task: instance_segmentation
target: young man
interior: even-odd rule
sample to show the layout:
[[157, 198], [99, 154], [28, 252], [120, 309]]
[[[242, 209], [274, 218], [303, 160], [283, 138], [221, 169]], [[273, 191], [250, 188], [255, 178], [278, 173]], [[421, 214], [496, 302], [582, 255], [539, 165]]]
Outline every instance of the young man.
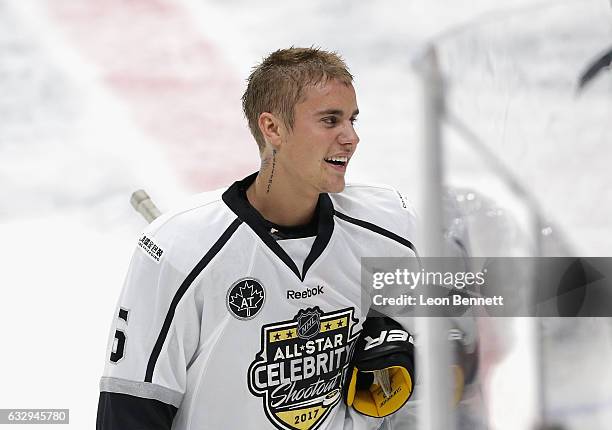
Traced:
[[[244, 111], [261, 155], [261, 170], [223, 190], [198, 195], [185, 207], [160, 217], [145, 230], [138, 243], [115, 314], [104, 375], [101, 379], [97, 429], [318, 429], [377, 428], [381, 419], [368, 417], [385, 415], [356, 394], [364, 382], [355, 385], [352, 354], [362, 348], [357, 342], [367, 313], [362, 301], [360, 257], [368, 256], [414, 256], [414, 215], [404, 198], [390, 187], [346, 186], [344, 176], [360, 140], [353, 126], [359, 112], [351, 76], [344, 62], [336, 54], [317, 49], [291, 48], [274, 52], [252, 71], [243, 100]], [[413, 389], [409, 372], [404, 372], [410, 387], [399, 408]]]

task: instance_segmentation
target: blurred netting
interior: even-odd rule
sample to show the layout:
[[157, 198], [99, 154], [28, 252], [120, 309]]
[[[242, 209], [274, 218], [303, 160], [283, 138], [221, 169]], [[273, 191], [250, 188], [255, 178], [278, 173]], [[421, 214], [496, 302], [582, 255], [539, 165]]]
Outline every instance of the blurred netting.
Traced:
[[[494, 203], [511, 212], [513, 218], [523, 221], [538, 215], [545, 240], [538, 245], [531, 231], [526, 232], [531, 242], [520, 250], [515, 237], [505, 253], [477, 241], [477, 251], [487, 255], [565, 255], [568, 250], [564, 240], [549, 223], [548, 217], [557, 221], [583, 252], [590, 255], [612, 255], [612, 245], [597, 240], [603, 228], [609, 229], [612, 212], [612, 195], [609, 187], [612, 133], [612, 75], [609, 68], [603, 67], [580, 89], [581, 80], [590, 67], [612, 50], [612, 11], [607, 0], [554, 1], [527, 9], [503, 12], [446, 34], [435, 43], [442, 74], [446, 80], [445, 176], [450, 186], [478, 190], [479, 194], [495, 198]], [[472, 199], [465, 204], [472, 213], [479, 202]]]
[[[612, 217], [611, 165], [612, 159], [612, 74], [609, 66], [612, 55], [612, 11], [608, 0], [577, 0], [542, 3], [525, 9], [506, 11], [480, 19], [446, 34], [434, 41], [441, 72], [446, 81], [444, 127], [444, 177], [449, 190], [445, 197], [447, 238], [460, 240], [469, 254], [482, 257], [518, 256], [612, 255], [610, 241], [603, 232], [609, 231]], [[603, 318], [540, 318], [535, 325], [536, 343], [532, 362], [534, 373], [518, 373], [500, 380], [514, 381], [514, 385], [492, 387], [493, 373], [512, 368], [510, 357], [520, 355], [524, 335], [510, 319], [481, 318], [479, 322], [481, 342], [480, 382], [486, 405], [473, 413], [486, 415], [485, 420], [491, 428], [534, 428], [520, 419], [521, 410], [508, 412], [526, 396], [534, 399], [534, 410], [529, 412], [565, 429], [608, 429], [612, 420], [612, 333], [610, 321]], [[536, 287], [526, 267], [509, 268], [514, 275], [507, 286], [528, 298]], [[510, 410], [493, 417], [505, 401]], [[535, 392], [526, 394], [525, 387], [532, 387]]]

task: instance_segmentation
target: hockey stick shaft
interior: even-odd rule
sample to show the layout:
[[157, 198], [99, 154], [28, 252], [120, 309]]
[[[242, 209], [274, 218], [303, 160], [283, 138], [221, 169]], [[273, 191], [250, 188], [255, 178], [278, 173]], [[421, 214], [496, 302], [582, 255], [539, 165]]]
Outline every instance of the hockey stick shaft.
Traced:
[[130, 202], [134, 209], [138, 212], [144, 217], [146, 221], [150, 223], [162, 214], [150, 197], [144, 190], [141, 189], [134, 192], [131, 197]]

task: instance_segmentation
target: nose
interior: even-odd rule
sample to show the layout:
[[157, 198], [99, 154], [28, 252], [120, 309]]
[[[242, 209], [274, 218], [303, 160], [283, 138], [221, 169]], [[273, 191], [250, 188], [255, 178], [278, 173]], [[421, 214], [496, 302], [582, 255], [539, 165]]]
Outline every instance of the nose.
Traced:
[[343, 128], [342, 132], [339, 137], [341, 145], [350, 145], [355, 146], [359, 143], [360, 139], [356, 132], [353, 124], [349, 121], [347, 121], [347, 125]]

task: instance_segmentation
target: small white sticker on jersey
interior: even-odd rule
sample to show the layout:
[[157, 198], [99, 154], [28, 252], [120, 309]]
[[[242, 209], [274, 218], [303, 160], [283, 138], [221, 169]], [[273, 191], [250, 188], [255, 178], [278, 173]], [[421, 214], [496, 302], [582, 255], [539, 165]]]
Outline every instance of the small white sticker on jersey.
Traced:
[[143, 234], [141, 238], [139, 239], [138, 244], [139, 248], [143, 250], [147, 256], [157, 263], [159, 263], [163, 257], [164, 251], [159, 244], [155, 243], [153, 239], [149, 238], [146, 234]]

